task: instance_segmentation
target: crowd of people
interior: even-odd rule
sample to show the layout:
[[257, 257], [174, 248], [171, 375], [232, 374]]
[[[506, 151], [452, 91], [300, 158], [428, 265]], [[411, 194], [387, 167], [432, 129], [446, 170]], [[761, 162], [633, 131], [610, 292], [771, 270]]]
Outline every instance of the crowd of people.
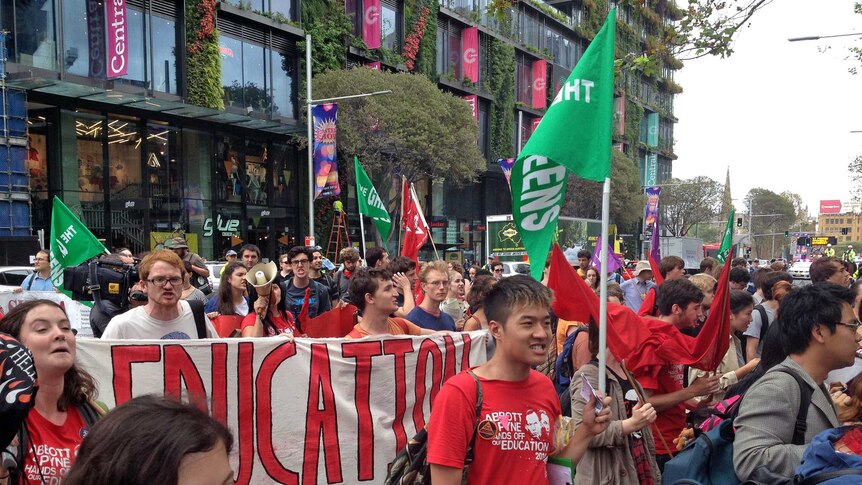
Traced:
[[[459, 484], [466, 470], [466, 483], [548, 483], [546, 466], [549, 456], [567, 459], [575, 469], [575, 483], [659, 484], [668, 463], [701, 431], [697, 410], [732, 407], [734, 419], [733, 468], [739, 481], [754, 479], [766, 484], [793, 477], [807, 447], [817, 434], [862, 419], [862, 355], [859, 351], [861, 283], [853, 283], [848, 262], [824, 255], [810, 265], [811, 285], [797, 288], [782, 266], [763, 267], [739, 257], [729, 261], [729, 332], [718, 337], [730, 344], [717, 368], [706, 370], [672, 361], [629, 371], [625, 356], [606, 354], [607, 382], [599, 385], [599, 333], [597, 323], [560, 320], [551, 310], [553, 291], [525, 274], [504, 278], [502, 263], [491, 259], [485, 267], [440, 261], [419, 262], [371, 247], [362, 258], [353, 246], [339, 251], [339, 269], [326, 272], [321, 248], [298, 246], [277, 258], [279, 271], [269, 286], [250, 284], [246, 276], [264, 256], [254, 244], [227, 253], [217, 292], [207, 298], [189, 280], [204, 274], [200, 257], [190, 252], [184, 240], [175, 240], [171, 248], [146, 253], [137, 265], [144, 301], [132, 301], [129, 310], [112, 317], [99, 335], [104, 339], [187, 339], [224, 337], [223, 322], [233, 322], [233, 336], [303, 338], [310, 320], [334, 310], [355, 310], [355, 325], [342, 337], [354, 339], [385, 335], [414, 335], [481, 330], [488, 331], [487, 362], [448, 379], [433, 402], [429, 425], [427, 460], [434, 485]], [[62, 307], [44, 299], [18, 305], [0, 321], [0, 331], [17, 339], [31, 350], [41, 386], [16, 442], [17, 460], [3, 462], [0, 474], [17, 483], [101, 483], [183, 483], [184, 473], [210, 477], [206, 483], [231, 483], [233, 478], [226, 458], [233, 442], [230, 432], [197, 409], [161, 398], [141, 396], [109, 412], [96, 401], [95, 382], [75, 364], [75, 335]], [[607, 300], [635, 318], [651, 319], [695, 340], [714, 308], [722, 265], [706, 257], [696, 275], [687, 275], [682, 258], [667, 256], [655, 267], [640, 261], [625, 281], [608, 283]], [[575, 269], [587, 286], [599, 295], [600, 273], [590, 265], [590, 251], [580, 251]], [[138, 446], [163, 447], [161, 440], [176, 440], [172, 456], [135, 454]], [[574, 371], [560, 394], [554, 361], [568, 358]], [[118, 431], [133, 423], [135, 446], [118, 439]], [[69, 457], [50, 466], [39, 465], [44, 454]], [[660, 285], [653, 281], [654, 268], [661, 272]], [[157, 426], [145, 424], [170, 415]], [[197, 433], [176, 432], [186, 426]], [[128, 257], [121, 248], [114, 256]]]

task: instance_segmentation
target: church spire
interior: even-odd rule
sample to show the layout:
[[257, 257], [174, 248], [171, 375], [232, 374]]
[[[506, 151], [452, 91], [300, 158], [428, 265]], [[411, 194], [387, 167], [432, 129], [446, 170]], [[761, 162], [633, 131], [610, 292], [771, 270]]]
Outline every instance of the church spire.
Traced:
[[729, 169], [728, 165], [726, 176], [726, 180], [724, 186], [724, 190], [722, 198], [721, 209], [720, 211], [724, 218], [728, 217], [733, 206], [731, 195], [730, 180]]

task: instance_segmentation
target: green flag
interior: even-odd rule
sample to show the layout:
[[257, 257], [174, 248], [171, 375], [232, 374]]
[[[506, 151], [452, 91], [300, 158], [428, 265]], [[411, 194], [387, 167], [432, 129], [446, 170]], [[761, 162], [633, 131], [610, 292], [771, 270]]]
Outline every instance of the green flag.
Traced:
[[720, 263], [724, 264], [728, 258], [733, 242], [733, 222], [735, 218], [735, 209], [732, 207], [719, 250], [716, 258]]
[[595, 37], [548, 109], [541, 122], [519, 155], [511, 171], [511, 183], [513, 206], [513, 215], [531, 262], [531, 273], [534, 278], [540, 279], [556, 228], [566, 188], [567, 170], [583, 178], [601, 182], [610, 177], [613, 110], [615, 9], [611, 9], [604, 25]]
[[68, 208], [56, 195], [53, 201], [53, 207], [51, 221], [51, 237], [49, 246], [51, 255], [51, 277], [53, 285], [59, 289], [63, 290], [63, 270], [67, 267], [77, 266], [89, 259], [106, 251], [105, 247], [90, 231]]
[[366, 215], [372, 219], [382, 239], [387, 240], [390, 234], [392, 225], [392, 221], [390, 216], [366, 172], [359, 163], [358, 157], [355, 157], [355, 169], [357, 189], [357, 195], [360, 215]]

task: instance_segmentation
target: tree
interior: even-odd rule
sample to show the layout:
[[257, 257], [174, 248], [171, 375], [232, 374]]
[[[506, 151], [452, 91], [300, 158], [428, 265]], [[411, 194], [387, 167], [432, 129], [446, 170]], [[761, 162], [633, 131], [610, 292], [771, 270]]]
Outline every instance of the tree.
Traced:
[[860, 155], [848, 164], [848, 170], [850, 174], [852, 182], [852, 187], [851, 191], [852, 197], [856, 200], [862, 199], [862, 155]]
[[[610, 221], [617, 224], [618, 228], [627, 232], [634, 232], [642, 212], [645, 201], [640, 185], [639, 169], [629, 157], [617, 150], [612, 150], [610, 209]], [[603, 184], [574, 176], [570, 176], [567, 183], [566, 198], [561, 215], [566, 216], [593, 219], [601, 219], [602, 190]]]
[[767, 255], [775, 257], [770, 248], [779, 247], [789, 242], [783, 238], [783, 232], [791, 230], [797, 219], [797, 212], [792, 199], [784, 195], [775, 193], [767, 189], [759, 188], [753, 188], [748, 194], [745, 199], [751, 219], [751, 227], [752, 233], [751, 237], [754, 254], [759, 257]]
[[699, 176], [688, 180], [670, 179], [663, 183], [660, 204], [663, 208], [662, 212], [661, 223], [672, 236], [679, 237], [687, 236], [689, 232], [695, 225], [712, 221], [720, 208], [723, 191], [722, 185], [708, 177]]
[[353, 155], [357, 156], [379, 188], [402, 174], [412, 181], [422, 178], [443, 178], [458, 186], [473, 182], [486, 167], [486, 162], [477, 145], [478, 126], [471, 113], [470, 107], [464, 100], [442, 91], [424, 75], [382, 72], [369, 68], [361, 67], [347, 70], [328, 71], [313, 79], [315, 98], [326, 98], [390, 90], [391, 94], [348, 100], [339, 103], [337, 144], [343, 182], [353, 181], [352, 165]]
[[[676, 58], [685, 61], [711, 55], [727, 58], [733, 53], [733, 40], [741, 28], [748, 26], [753, 15], [770, 4], [774, 0], [689, 0], [688, 7], [681, 21], [665, 30], [665, 45]], [[660, 13], [667, 5], [667, 0], [659, 0]]]

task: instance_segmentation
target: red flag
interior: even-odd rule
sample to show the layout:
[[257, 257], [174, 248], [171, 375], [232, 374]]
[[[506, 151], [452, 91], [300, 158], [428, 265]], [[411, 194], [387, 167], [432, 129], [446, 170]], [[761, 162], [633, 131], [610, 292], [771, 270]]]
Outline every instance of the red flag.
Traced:
[[405, 178], [402, 193], [402, 223], [405, 234], [402, 248], [401, 255], [412, 259], [418, 263], [418, 253], [420, 249], [427, 241], [429, 237], [430, 231], [425, 219], [413, 188], [412, 184], [408, 185]]
[[363, 40], [368, 49], [376, 49], [381, 47], [381, 9], [380, 0], [365, 0], [363, 3], [364, 7], [363, 12]]
[[462, 41], [462, 61], [464, 78], [469, 80], [474, 83], [477, 83], [479, 79], [479, 52], [478, 27], [467, 27], [462, 30], [461, 43]]
[[353, 328], [356, 323], [356, 319], [355, 314], [358, 308], [349, 304], [339, 308], [335, 308], [320, 315], [314, 318], [309, 319], [304, 322], [303, 331], [308, 337], [317, 338], [340, 338], [346, 336]]

